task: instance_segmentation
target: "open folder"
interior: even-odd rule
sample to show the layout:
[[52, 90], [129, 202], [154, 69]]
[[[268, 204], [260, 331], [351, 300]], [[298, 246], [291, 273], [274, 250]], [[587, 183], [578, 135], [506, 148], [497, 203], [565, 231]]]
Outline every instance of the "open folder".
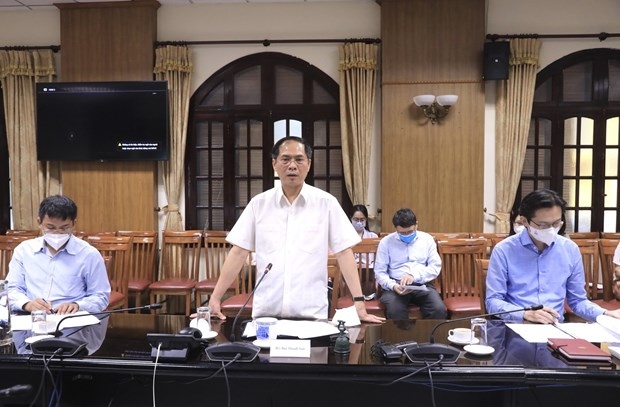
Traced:
[[609, 316], [601, 315], [596, 318], [596, 323], [567, 323], [547, 324], [511, 323], [505, 324], [510, 328], [517, 333], [524, 339], [531, 343], [545, 343], [550, 338], [579, 338], [591, 342], [601, 343], [599, 342], [620, 343], [620, 320]]

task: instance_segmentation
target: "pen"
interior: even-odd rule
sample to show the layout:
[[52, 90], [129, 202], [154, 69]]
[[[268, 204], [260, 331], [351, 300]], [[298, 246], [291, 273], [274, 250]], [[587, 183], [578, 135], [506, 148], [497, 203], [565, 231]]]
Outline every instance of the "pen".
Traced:
[[42, 300], [46, 302], [46, 303], [50, 305], [50, 312], [51, 314], [55, 314], [56, 312], [55, 310], [51, 308], [51, 306], [52, 304], [48, 301], [46, 299], [42, 298]]

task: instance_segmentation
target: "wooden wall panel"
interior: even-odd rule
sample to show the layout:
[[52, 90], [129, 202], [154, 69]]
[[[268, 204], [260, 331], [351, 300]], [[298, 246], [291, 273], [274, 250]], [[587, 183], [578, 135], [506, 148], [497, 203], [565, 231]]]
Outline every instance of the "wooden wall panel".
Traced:
[[[153, 80], [154, 48], [157, 30], [157, 9], [160, 5], [155, 0], [105, 3], [62, 3], [57, 5], [61, 12], [61, 81], [96, 81]], [[62, 185], [63, 193], [73, 198], [79, 206], [79, 229], [91, 231], [98, 230], [157, 230], [157, 217], [154, 209], [157, 205], [156, 162], [62, 162]]]
[[[418, 217], [421, 230], [453, 232], [460, 231], [481, 231], [483, 223], [484, 119], [484, 91], [481, 79], [484, 36], [484, 0], [382, 0], [382, 198], [382, 231], [393, 230], [391, 219], [394, 212], [401, 207], [411, 207]], [[446, 118], [436, 125], [429, 124], [413, 102], [413, 96], [419, 94], [458, 94], [459, 99]]]

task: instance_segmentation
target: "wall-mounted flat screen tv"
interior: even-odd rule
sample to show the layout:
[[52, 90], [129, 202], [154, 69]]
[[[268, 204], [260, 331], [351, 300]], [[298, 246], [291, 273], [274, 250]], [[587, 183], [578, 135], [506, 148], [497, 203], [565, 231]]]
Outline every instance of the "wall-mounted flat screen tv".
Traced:
[[169, 160], [168, 113], [168, 93], [166, 81], [125, 81], [123, 82], [88, 82], [36, 83], [36, 135], [38, 160], [61, 161], [82, 161]]

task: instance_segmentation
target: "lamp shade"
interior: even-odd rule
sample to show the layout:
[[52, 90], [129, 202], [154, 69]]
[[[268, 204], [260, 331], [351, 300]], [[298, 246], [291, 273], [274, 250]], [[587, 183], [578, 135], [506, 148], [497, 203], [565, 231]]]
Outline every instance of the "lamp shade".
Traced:
[[441, 95], [437, 96], [437, 102], [439, 105], [446, 106], [450, 106], [454, 105], [457, 101], [458, 99], [458, 95]]
[[414, 96], [414, 103], [418, 106], [427, 106], [432, 104], [435, 100], [435, 95], [416, 95], [418, 96]]

